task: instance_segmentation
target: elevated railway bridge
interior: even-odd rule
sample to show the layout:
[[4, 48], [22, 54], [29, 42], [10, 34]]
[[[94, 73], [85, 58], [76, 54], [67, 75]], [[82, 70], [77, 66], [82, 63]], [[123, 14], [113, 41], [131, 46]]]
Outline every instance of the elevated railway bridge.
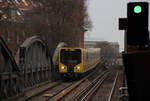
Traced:
[[[15, 58], [2, 38], [0, 36], [0, 100], [5, 101], [38, 101], [59, 100], [63, 100], [68, 99], [65, 101], [72, 100], [77, 100], [72, 96], [73, 92], [78, 92], [76, 95], [78, 99], [91, 99], [90, 97], [86, 98], [86, 97], [89, 94], [84, 92], [89, 92], [90, 94], [90, 88], [93, 89], [97, 89], [102, 85], [103, 81], [105, 81], [103, 86], [109, 85], [109, 78], [110, 80], [112, 85], [108, 91], [108, 92], [112, 92], [107, 94], [111, 96], [114, 94], [112, 90], [116, 87], [115, 81], [116, 82], [122, 78], [118, 78], [118, 75], [121, 75], [121, 72], [117, 72], [117, 71], [111, 68], [110, 70], [98, 69], [98, 68], [89, 75], [79, 80], [71, 81], [67, 82], [60, 79], [60, 76], [58, 72], [58, 54], [59, 48], [63, 47], [67, 47], [67, 44], [66, 44], [62, 42], [57, 46], [55, 50], [54, 55], [50, 54], [47, 44], [38, 36], [34, 36], [25, 40], [19, 48], [15, 56]], [[97, 66], [100, 67], [105, 67], [105, 60], [107, 60], [103, 58], [103, 62], [102, 62]], [[105, 98], [107, 99], [114, 98], [106, 96]], [[82, 88], [82, 93], [81, 91], [80, 94], [78, 89], [80, 89]], [[91, 88], [96, 82], [95, 88]], [[116, 65], [112, 65], [112, 67], [117, 68]], [[88, 96], [92, 96], [94, 92], [93, 92]], [[86, 95], [85, 98], [81, 98], [84, 96], [82, 95]], [[113, 76], [114, 77], [108, 76], [109, 74]], [[64, 95], [69, 93], [69, 96]], [[101, 99], [97, 97], [97, 100]], [[99, 89], [98, 92], [100, 92]], [[107, 79], [106, 81], [104, 80]]]

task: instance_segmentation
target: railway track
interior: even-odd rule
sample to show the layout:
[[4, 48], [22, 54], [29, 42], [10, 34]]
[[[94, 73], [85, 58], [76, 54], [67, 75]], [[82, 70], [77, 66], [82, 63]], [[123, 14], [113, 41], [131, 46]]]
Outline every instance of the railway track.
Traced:
[[107, 101], [111, 101], [112, 99], [113, 93], [114, 93], [117, 82], [118, 77], [119, 73], [117, 72], [113, 85], [108, 99]]
[[[57, 100], [64, 101], [75, 101], [73, 100], [78, 101], [80, 101], [80, 97], [82, 97], [85, 93], [87, 90], [88, 89], [92, 88], [90, 87], [94, 85], [95, 85], [95, 84], [99, 78], [103, 78], [104, 79], [107, 74], [108, 76], [109, 72], [108, 71], [104, 71], [103, 73], [101, 70], [101, 75], [97, 77], [97, 78], [92, 81], [94, 82], [90, 82], [89, 83], [88, 78], [89, 80], [94, 78], [96, 76], [95, 74], [92, 78], [92, 75], [89, 76], [83, 79], [78, 82], [77, 82], [71, 86], [64, 90], [60, 92], [56, 95], [53, 97], [52, 97], [48, 100], [46, 101], [59, 101]], [[80, 94], [73, 97], [70, 97], [71, 95], [70, 96], [71, 92], [74, 96], [76, 91], [77, 94]], [[81, 91], [81, 92], [79, 92], [75, 89], [80, 89]], [[82, 84], [84, 87], [81, 87]], [[65, 97], [67, 96], [70, 98]], [[82, 94], [81, 93], [82, 91]]]
[[[78, 81], [68, 82], [70, 81], [64, 82], [63, 80], [56, 82], [52, 83], [52, 84], [50, 83], [46, 85], [43, 85], [43, 87], [37, 87], [37, 90], [26, 92], [27, 96], [26, 94], [25, 97], [18, 100], [16, 101], [51, 101], [64, 100], [64, 98], [66, 98], [66, 96], [72, 94], [70, 93], [75, 93], [73, 92], [77, 90], [76, 89], [85, 88], [86, 86], [84, 85], [88, 85], [89, 83], [94, 84], [94, 83], [95, 82], [91, 83], [97, 76], [97, 75], [101, 74], [101, 76], [105, 74], [108, 71], [102, 71], [104, 70], [98, 68], [96, 69], [91, 73], [85, 77], [81, 79]], [[98, 66], [98, 67], [103, 65], [101, 64], [99, 65]], [[69, 100], [65, 100], [66, 101], [71, 101]], [[79, 87], [81, 86], [85, 86], [83, 87]], [[77, 91], [76, 93], [78, 93]]]
[[[27, 98], [24, 100], [22, 101], [56, 101], [62, 99], [67, 94], [71, 92], [77, 87], [78, 87], [89, 78], [90, 79], [92, 79], [92, 75], [96, 72], [92, 71], [94, 72], [89, 75], [78, 81], [68, 82], [70, 81], [66, 82], [63, 82], [63, 81], [56, 84], [49, 88], [45, 90], [40, 92], [40, 93], [28, 98]], [[99, 73], [101, 71], [100, 69]]]
[[[68, 82], [70, 81], [65, 82], [67, 81], [64, 82], [63, 80], [60, 82], [51, 87], [48, 88], [40, 92], [38, 93], [40, 94], [37, 94], [29, 98], [27, 98], [24, 100], [22, 101], [54, 101], [61, 100], [65, 96], [71, 92], [75, 90], [74, 89], [78, 87], [82, 84], [88, 81], [87, 80], [87, 79], [91, 80], [98, 74], [103, 71], [101, 70], [103, 69], [99, 69], [99, 71], [95, 70], [91, 73], [85, 77], [81, 79], [78, 81]], [[94, 75], [95, 73], [95, 76]]]
[[63, 91], [75, 83], [73, 82], [62, 82], [60, 83], [56, 86], [44, 92], [37, 96], [36, 96], [33, 98], [29, 100], [26, 101], [46, 101], [50, 98], [56, 96], [59, 92]]
[[105, 78], [106, 79], [96, 85], [95, 89], [91, 91], [91, 92], [86, 95], [86, 97], [82, 97], [84, 98], [80, 101], [111, 101], [112, 99], [111, 100], [115, 87], [118, 76], [118, 73], [114, 72], [112, 72]]
[[61, 80], [56, 82], [51, 83], [53, 82], [48, 82], [35, 87], [29, 89], [25, 91], [24, 92], [22, 96], [16, 99], [16, 101], [29, 101], [37, 97], [38, 96], [39, 96], [50, 89], [51, 89], [59, 85], [62, 81]]
[[73, 101], [83, 101], [89, 99], [89, 97], [91, 97], [93, 93], [94, 93], [98, 86], [100, 84], [105, 80], [109, 73], [110, 72], [106, 71], [104, 72], [95, 79], [90, 83], [82, 90], [81, 91], [80, 93], [79, 93], [70, 100]]
[[[101, 73], [100, 72], [99, 76], [98, 76], [90, 82], [88, 83], [86, 83], [82, 86], [77, 89], [79, 90], [74, 90], [72, 94], [72, 97], [69, 93], [67, 96], [69, 97], [64, 97], [59, 101], [111, 101], [111, 100], [115, 87], [118, 76], [118, 73], [109, 71], [105, 71]], [[104, 91], [102, 92], [100, 94], [100, 91]], [[105, 95], [100, 95], [103, 94]], [[56, 101], [55, 99], [54, 101]], [[107, 87], [104, 87], [105, 86]]]

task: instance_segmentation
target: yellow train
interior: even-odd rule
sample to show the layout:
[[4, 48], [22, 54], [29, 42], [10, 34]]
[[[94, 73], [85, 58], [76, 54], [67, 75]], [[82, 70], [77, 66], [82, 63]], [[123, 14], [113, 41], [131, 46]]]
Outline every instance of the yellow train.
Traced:
[[88, 49], [80, 48], [60, 48], [59, 53], [59, 74], [60, 72], [63, 77], [71, 78], [72, 76], [77, 77], [82, 74], [84, 74], [89, 71], [93, 69], [94, 69], [95, 66], [101, 61], [100, 52], [101, 49], [99, 48], [86, 48]]

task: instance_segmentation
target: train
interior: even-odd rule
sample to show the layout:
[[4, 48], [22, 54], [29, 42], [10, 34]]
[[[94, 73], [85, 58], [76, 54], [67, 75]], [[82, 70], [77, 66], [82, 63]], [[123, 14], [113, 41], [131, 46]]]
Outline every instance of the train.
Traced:
[[62, 75], [60, 76], [66, 78], [70, 78], [75, 77], [73, 78], [79, 77], [84, 74], [92, 70], [96, 67], [97, 64], [101, 62], [101, 57], [100, 53], [101, 49], [99, 48], [85, 48], [87, 49], [81, 48], [60, 48], [59, 51], [59, 73]]

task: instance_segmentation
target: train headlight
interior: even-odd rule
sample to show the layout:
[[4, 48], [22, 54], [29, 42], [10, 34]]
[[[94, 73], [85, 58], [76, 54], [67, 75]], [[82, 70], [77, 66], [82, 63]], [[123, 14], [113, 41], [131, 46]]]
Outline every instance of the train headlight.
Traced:
[[75, 68], [80, 69], [80, 67], [78, 66]]
[[62, 66], [61, 69], [65, 69], [65, 66]]

